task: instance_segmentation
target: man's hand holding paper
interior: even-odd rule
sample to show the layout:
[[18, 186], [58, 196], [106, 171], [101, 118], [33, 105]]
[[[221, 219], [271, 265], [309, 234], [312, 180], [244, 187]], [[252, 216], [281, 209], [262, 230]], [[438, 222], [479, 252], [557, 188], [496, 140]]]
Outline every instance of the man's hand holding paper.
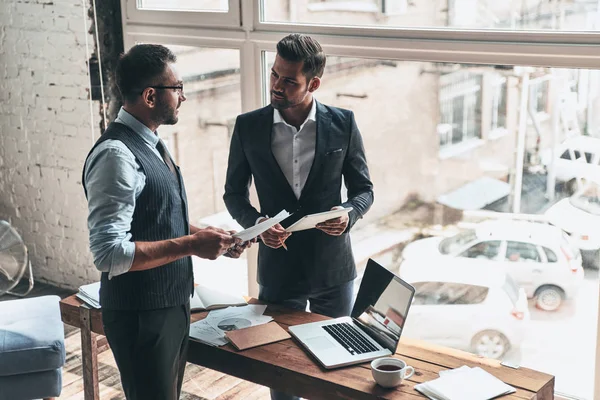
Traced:
[[[346, 230], [349, 221], [349, 217], [347, 213], [335, 218], [331, 219], [316, 225], [316, 228], [330, 235], [335, 236], [339, 236]], [[334, 206], [331, 210], [343, 209], [343, 207], [339, 206]]]
[[[278, 223], [261, 234], [260, 236], [264, 244], [272, 248], [276, 249], [283, 246], [285, 249], [285, 240], [292, 234], [288, 232]], [[261, 223], [264, 219], [260, 220]]]
[[241, 241], [222, 229], [214, 227], [208, 227], [203, 229], [199, 229], [190, 236], [190, 244], [193, 254], [201, 258], [213, 260], [224, 254], [232, 247], [241, 243]]
[[[253, 239], [243, 242], [236, 243], [234, 246], [230, 247], [224, 255], [226, 257], [232, 258], [236, 259], [240, 257], [242, 253], [254, 243], [256, 242], [256, 239]], [[236, 234], [236, 231], [231, 230], [227, 232], [232, 235]]]

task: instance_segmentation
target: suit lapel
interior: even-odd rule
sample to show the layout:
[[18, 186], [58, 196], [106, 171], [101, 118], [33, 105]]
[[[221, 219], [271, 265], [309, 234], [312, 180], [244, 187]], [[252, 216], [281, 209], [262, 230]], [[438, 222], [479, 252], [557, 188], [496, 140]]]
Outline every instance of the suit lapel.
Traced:
[[325, 155], [325, 152], [327, 147], [328, 135], [331, 123], [331, 115], [327, 109], [319, 102], [317, 102], [317, 112], [316, 116], [317, 122], [315, 154], [312, 166], [301, 194], [301, 200], [310, 189], [315, 180], [321, 173]]
[[265, 132], [265, 135], [261, 136], [262, 143], [260, 147], [261, 149], [265, 149], [265, 159], [267, 162], [277, 181], [277, 185], [287, 192], [287, 195], [296, 200], [296, 197], [291, 186], [290, 186], [272, 151], [273, 120], [274, 110], [270, 105], [264, 108], [257, 126], [256, 132]]

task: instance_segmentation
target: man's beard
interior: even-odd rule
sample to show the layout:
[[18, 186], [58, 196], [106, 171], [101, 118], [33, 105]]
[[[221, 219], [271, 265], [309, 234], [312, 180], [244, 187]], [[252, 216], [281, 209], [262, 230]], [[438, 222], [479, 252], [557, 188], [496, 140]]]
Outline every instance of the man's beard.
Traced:
[[175, 110], [173, 110], [173, 112], [165, 118], [164, 122], [161, 124], [166, 125], [175, 125], [178, 121], [178, 117], [175, 113]]
[[[282, 110], [294, 107], [302, 103], [302, 102], [306, 96], [306, 93], [302, 96], [300, 100], [296, 101], [292, 101], [288, 98], [282, 95], [282, 99], [278, 100], [273, 98], [273, 91], [271, 91], [271, 102], [270, 102], [272, 107], [278, 110]], [[295, 98], [298, 99], [298, 97]]]
[[289, 108], [293, 105], [288, 99], [284, 97], [280, 100], [278, 100], [274, 99], [271, 95], [271, 106], [276, 109], [279, 110], [283, 110]]
[[169, 108], [166, 104], [161, 101], [157, 105], [159, 110], [160, 110], [155, 122], [159, 125], [175, 125], [178, 121], [178, 116], [176, 111], [179, 107], [173, 108]]

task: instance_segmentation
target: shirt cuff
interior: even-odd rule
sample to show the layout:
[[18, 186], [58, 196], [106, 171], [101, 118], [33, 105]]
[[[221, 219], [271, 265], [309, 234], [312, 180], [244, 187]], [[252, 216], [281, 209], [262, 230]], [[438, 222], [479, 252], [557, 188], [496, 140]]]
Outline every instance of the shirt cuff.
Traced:
[[256, 219], [255, 224], [256, 226], [262, 218], [269, 218], [268, 215], [266, 216], [261, 216]]
[[109, 280], [116, 276], [122, 275], [130, 270], [133, 263], [134, 258], [135, 254], [135, 243], [128, 240], [122, 242], [120, 251], [113, 252], [113, 258], [109, 272], [108, 277]]

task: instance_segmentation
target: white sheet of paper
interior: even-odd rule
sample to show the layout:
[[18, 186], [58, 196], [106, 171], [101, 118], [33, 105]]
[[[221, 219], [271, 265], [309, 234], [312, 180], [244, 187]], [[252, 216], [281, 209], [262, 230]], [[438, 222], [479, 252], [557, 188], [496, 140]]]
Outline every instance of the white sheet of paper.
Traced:
[[89, 305], [97, 309], [101, 309], [99, 297], [100, 282], [96, 282], [86, 285], [82, 285], [79, 290], [76, 296], [85, 302]]
[[232, 236], [240, 239], [245, 242], [246, 241], [252, 240], [278, 223], [282, 221], [290, 215], [286, 210], [283, 210], [275, 216], [242, 231], [234, 234]]
[[349, 208], [345, 208], [327, 211], [319, 213], [311, 214], [305, 216], [287, 228], [286, 229], [287, 232], [292, 232], [310, 229], [315, 228], [317, 224], [332, 219], [339, 217], [350, 212], [354, 208], [350, 207]]
[[226, 339], [221, 332], [217, 330], [213, 327], [205, 320], [201, 320], [191, 324], [189, 336], [192, 338], [207, 344], [215, 346], [220, 346], [224, 345], [228, 343]]

